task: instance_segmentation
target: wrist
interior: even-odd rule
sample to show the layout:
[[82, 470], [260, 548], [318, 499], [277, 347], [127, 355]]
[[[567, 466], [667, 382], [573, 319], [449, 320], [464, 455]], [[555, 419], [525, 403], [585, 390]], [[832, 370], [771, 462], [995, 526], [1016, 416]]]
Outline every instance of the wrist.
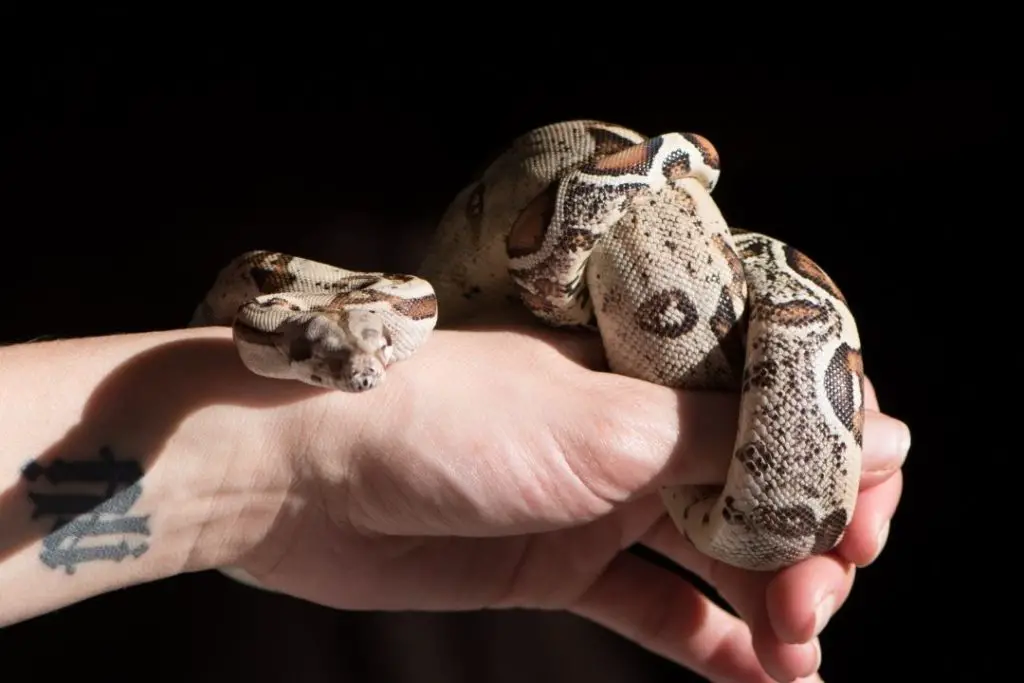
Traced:
[[227, 328], [209, 328], [198, 333], [197, 343], [180, 364], [181, 379], [168, 378], [163, 387], [183, 400], [182, 419], [167, 440], [164, 452], [175, 457], [157, 457], [147, 475], [154, 504], [164, 511], [166, 530], [180, 537], [168, 550], [175, 549], [176, 559], [163, 563], [175, 573], [201, 571], [239, 565], [259, 566], [272, 561], [276, 547], [289, 537], [310, 500], [308, 477], [299, 477], [298, 453], [311, 404], [320, 390], [300, 384], [256, 376], [242, 365]]
[[211, 328], [36, 344], [0, 349], [0, 426], [6, 437], [0, 448], [0, 483], [5, 491], [0, 508], [0, 624], [10, 623], [104, 592], [181, 573], [234, 564], [257, 552], [271, 532], [280, 533], [303, 504], [294, 487], [290, 424], [315, 389], [256, 377], [241, 365], [227, 329]]

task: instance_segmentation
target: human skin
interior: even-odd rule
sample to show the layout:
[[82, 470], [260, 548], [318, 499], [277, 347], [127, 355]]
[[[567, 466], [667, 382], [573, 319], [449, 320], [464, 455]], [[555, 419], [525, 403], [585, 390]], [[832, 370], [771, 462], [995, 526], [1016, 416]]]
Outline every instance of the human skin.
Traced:
[[[365, 394], [350, 394], [254, 376], [241, 365], [226, 328], [205, 328], [26, 344], [0, 349], [0, 591], [0, 625], [14, 623], [101, 593], [186, 572], [238, 566], [271, 589], [340, 609], [454, 610], [519, 607], [574, 611], [716, 682], [789, 680], [814, 674], [821, 660], [816, 635], [852, 589], [856, 569], [870, 564], [881, 552], [901, 491], [901, 467], [910, 441], [906, 424], [881, 413], [869, 383], [861, 492], [850, 528], [836, 551], [778, 572], [756, 573], [726, 567], [696, 554], [669, 522], [656, 491], [661, 485], [722, 481], [732, 445], [738, 404], [735, 395], [675, 391], [604, 372], [599, 347], [592, 339], [570, 333], [511, 327], [437, 331], [413, 359], [393, 366], [384, 384]], [[71, 575], [40, 562], [52, 520], [33, 519], [30, 493], [49, 483], [27, 480], [21, 469], [30, 457], [43, 469], [57, 458], [94, 461], [103, 445], [118, 459], [137, 462], [143, 471], [131, 514], [149, 515], [145, 551], [121, 561], [83, 561]], [[732, 617], [682, 578], [625, 550], [642, 543], [709, 581], [740, 615]], [[832, 604], [816, 622], [816, 607], [825, 598]]]

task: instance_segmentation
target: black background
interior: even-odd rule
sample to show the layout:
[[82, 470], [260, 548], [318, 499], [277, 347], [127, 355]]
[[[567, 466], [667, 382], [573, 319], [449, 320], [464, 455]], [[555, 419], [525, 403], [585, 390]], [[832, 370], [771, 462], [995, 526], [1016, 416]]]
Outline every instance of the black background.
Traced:
[[[0, 342], [182, 327], [218, 268], [242, 249], [271, 248], [309, 255], [341, 234], [353, 245], [344, 255], [348, 267], [414, 267], [416, 243], [483, 160], [503, 144], [534, 126], [576, 117], [612, 120], [649, 134], [677, 130], [701, 132], [716, 144], [724, 164], [716, 198], [731, 223], [778, 236], [810, 255], [838, 281], [859, 320], [866, 365], [886, 411], [909, 422], [914, 434], [903, 499], [883, 558], [859, 575], [853, 594], [823, 636], [826, 681], [896, 681], [901, 673], [983, 681], [1001, 655], [991, 640], [1001, 628], [978, 619], [984, 609], [1002, 606], [994, 579], [973, 583], [999, 554], [969, 527], [966, 514], [981, 508], [972, 487], [990, 484], [995, 471], [969, 472], [973, 462], [1005, 451], [972, 432], [968, 410], [1004, 349], [993, 339], [1010, 302], [1003, 286], [1020, 219], [999, 229], [993, 204], [1008, 116], [997, 78], [983, 79], [975, 68], [881, 67], [833, 71], [738, 65], [709, 68], [651, 59], [638, 69], [622, 56], [616, 66], [572, 63], [541, 69], [454, 59], [443, 65], [424, 58], [429, 49], [385, 45], [345, 53], [330, 47], [180, 42], [137, 34], [115, 40], [42, 41], [23, 46], [7, 68], [0, 190], [6, 300], [0, 320]], [[36, 667], [35, 643], [56, 647], [41, 679], [56, 680], [138, 653], [151, 665], [142, 680], [389, 681], [420, 665], [424, 681], [580, 680], [685, 681], [685, 673], [573, 619], [510, 614], [450, 616], [344, 614], [246, 589], [212, 573], [180, 577], [107, 595], [6, 629], [0, 635], [4, 670]]]

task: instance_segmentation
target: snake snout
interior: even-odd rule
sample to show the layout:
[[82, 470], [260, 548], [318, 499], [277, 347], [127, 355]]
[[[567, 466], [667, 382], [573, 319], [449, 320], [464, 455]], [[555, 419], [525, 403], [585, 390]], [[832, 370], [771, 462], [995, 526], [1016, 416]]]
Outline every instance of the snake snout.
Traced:
[[358, 354], [353, 356], [344, 378], [347, 382], [350, 390], [356, 392], [366, 391], [375, 387], [382, 382], [384, 375], [384, 365], [375, 354]]
[[376, 378], [364, 374], [362, 375], [358, 375], [352, 378], [350, 383], [353, 389], [357, 391], [365, 391], [371, 389], [377, 382]]

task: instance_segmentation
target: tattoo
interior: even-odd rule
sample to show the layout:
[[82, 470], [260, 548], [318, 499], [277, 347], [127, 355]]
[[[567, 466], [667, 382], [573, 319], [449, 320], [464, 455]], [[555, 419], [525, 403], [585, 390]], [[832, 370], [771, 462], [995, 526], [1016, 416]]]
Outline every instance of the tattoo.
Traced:
[[[60, 492], [29, 492], [29, 497], [34, 506], [32, 518], [54, 517], [54, 527], [44, 539], [40, 560], [53, 570], [63, 567], [67, 575], [74, 574], [79, 564], [103, 560], [120, 562], [129, 556], [138, 558], [150, 548], [145, 540], [130, 544], [130, 536], [149, 536], [149, 515], [133, 516], [127, 515], [142, 493], [140, 482], [143, 472], [137, 462], [117, 459], [110, 447], [102, 447], [97, 461], [69, 461], [57, 458], [45, 465], [33, 460], [22, 469], [22, 475], [29, 483], [44, 479]], [[120, 542], [111, 543], [102, 537], [121, 535]]]

